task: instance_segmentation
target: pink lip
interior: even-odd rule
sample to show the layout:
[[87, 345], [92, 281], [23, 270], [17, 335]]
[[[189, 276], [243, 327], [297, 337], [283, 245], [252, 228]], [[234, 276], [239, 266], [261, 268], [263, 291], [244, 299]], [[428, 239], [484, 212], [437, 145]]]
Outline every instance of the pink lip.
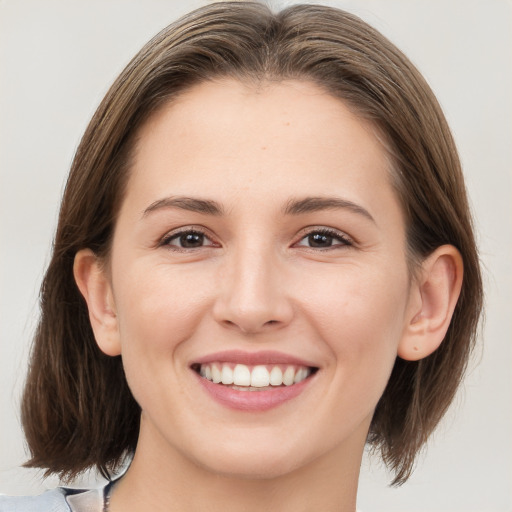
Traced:
[[192, 362], [194, 364], [205, 364], [215, 362], [238, 363], [250, 366], [255, 365], [285, 364], [310, 367], [316, 366], [309, 362], [287, 354], [275, 351], [269, 351], [249, 352], [238, 350], [228, 350], [214, 353], [204, 356]]
[[[300, 395], [310, 384], [315, 376], [311, 376], [297, 384], [289, 386], [282, 386], [267, 390], [259, 391], [242, 391], [220, 384], [216, 384], [202, 377], [194, 370], [195, 375], [202, 387], [215, 401], [228, 408], [243, 411], [265, 411], [278, 406]], [[191, 367], [215, 362], [238, 363], [250, 366], [259, 365], [270, 365], [274, 364], [303, 366], [308, 367], [316, 367], [311, 362], [283, 353], [275, 351], [266, 351], [250, 352], [238, 350], [228, 350], [209, 354], [191, 362]]]
[[265, 411], [276, 407], [296, 397], [302, 393], [315, 377], [314, 375], [296, 384], [289, 386], [277, 387], [273, 389], [261, 391], [244, 391], [236, 390], [221, 384], [215, 384], [194, 372], [197, 378], [205, 391], [216, 401], [222, 405], [235, 410], [251, 412]]

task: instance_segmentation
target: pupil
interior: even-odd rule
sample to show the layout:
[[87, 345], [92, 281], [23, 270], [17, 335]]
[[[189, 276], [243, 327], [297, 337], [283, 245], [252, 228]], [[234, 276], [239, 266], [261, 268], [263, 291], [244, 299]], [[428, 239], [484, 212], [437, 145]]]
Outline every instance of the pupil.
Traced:
[[315, 247], [327, 247], [332, 246], [332, 236], [319, 233], [317, 233], [309, 235], [309, 240], [310, 246]]
[[180, 243], [182, 247], [190, 248], [195, 247], [202, 246], [204, 237], [201, 233], [188, 233], [180, 236]]

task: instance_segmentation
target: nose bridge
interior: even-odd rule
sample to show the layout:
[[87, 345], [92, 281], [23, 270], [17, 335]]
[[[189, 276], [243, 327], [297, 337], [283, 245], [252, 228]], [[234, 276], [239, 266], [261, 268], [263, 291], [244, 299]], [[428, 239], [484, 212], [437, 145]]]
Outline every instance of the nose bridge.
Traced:
[[227, 261], [223, 280], [215, 311], [217, 320], [226, 325], [239, 328], [243, 333], [253, 333], [271, 328], [278, 328], [287, 324], [291, 319], [293, 313], [290, 301], [286, 297], [283, 274], [280, 259], [274, 247], [268, 241], [257, 243], [253, 239], [251, 243], [241, 244], [233, 249]]

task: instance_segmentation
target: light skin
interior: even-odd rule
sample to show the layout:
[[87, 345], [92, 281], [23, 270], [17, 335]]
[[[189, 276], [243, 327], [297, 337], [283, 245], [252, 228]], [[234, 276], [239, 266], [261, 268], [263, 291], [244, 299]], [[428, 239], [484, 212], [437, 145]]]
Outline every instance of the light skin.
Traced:
[[[140, 437], [133, 462], [112, 496], [112, 512], [153, 511], [354, 511], [360, 462], [373, 411], [386, 385], [397, 355], [411, 361], [427, 356], [439, 346], [448, 327], [463, 279], [460, 254], [451, 246], [439, 247], [411, 277], [407, 260], [404, 216], [390, 179], [390, 162], [371, 125], [357, 117], [341, 102], [310, 83], [297, 80], [251, 87], [231, 79], [197, 85], [160, 110], [142, 127], [126, 193], [116, 224], [110, 260], [100, 262], [90, 250], [79, 251], [75, 260], [75, 279], [89, 306], [91, 322], [99, 347], [109, 356], [122, 355], [128, 383], [142, 410]], [[208, 354], [234, 349], [252, 353], [267, 349], [304, 360], [317, 370], [300, 395], [267, 411], [245, 411], [227, 408], [205, 392], [190, 364]], [[193, 244], [186, 245], [183, 231], [192, 237]]]

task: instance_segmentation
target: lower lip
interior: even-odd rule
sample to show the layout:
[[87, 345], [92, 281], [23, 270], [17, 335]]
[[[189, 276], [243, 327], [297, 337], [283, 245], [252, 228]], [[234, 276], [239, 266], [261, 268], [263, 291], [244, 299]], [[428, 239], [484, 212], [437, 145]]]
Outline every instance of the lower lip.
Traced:
[[232, 409], [251, 412], [270, 410], [300, 395], [307, 387], [310, 383], [313, 377], [309, 377], [299, 383], [288, 386], [282, 386], [267, 390], [261, 391], [240, 391], [221, 384], [216, 384], [202, 377], [194, 372], [199, 380], [200, 383], [213, 399], [222, 405]]

